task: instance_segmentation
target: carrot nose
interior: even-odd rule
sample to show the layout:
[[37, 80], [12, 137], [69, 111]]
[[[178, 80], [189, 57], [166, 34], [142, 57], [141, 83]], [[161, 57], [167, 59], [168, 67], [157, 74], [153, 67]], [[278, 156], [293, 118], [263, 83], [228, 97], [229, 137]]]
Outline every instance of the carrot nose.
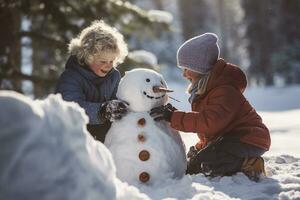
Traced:
[[154, 93], [165, 92], [165, 93], [168, 92], [172, 92], [174, 91], [160, 86], [155, 86], [152, 88]]

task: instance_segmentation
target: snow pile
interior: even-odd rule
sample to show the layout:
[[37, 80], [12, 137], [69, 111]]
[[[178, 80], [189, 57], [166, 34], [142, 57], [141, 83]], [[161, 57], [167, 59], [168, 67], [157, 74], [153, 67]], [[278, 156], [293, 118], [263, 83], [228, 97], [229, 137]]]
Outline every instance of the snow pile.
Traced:
[[[3, 91], [0, 94], [0, 102], [1, 106], [0, 115], [0, 125], [1, 129], [0, 140], [0, 199], [94, 199], [129, 199], [126, 197], [143, 199], [148, 197], [139, 193], [137, 189], [125, 185], [116, 179], [115, 168], [111, 155], [104, 145], [94, 140], [87, 132], [85, 128], [87, 118], [83, 111], [77, 104], [64, 102], [60, 96], [50, 95], [45, 101], [33, 101], [15, 92]], [[122, 191], [117, 191], [118, 188], [122, 188]]]

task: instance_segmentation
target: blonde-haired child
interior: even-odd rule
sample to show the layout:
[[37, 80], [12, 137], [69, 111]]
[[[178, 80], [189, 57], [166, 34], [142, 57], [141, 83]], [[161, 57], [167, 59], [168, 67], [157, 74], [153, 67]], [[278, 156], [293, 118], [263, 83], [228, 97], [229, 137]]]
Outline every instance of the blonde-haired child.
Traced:
[[89, 123], [87, 127], [89, 131], [97, 140], [104, 141], [106, 133], [110, 127], [111, 121], [121, 118], [126, 112], [127, 108], [127, 103], [116, 99], [116, 94], [118, 85], [121, 77], [119, 71], [116, 69], [117, 65], [123, 62], [128, 53], [127, 45], [124, 41], [122, 34], [116, 29], [110, 26], [101, 20], [94, 21], [90, 26], [83, 29], [77, 37], [72, 39], [69, 45], [70, 56], [66, 64], [65, 70], [61, 75], [57, 83], [56, 92], [61, 94], [64, 100], [77, 102], [86, 112], [89, 118]]

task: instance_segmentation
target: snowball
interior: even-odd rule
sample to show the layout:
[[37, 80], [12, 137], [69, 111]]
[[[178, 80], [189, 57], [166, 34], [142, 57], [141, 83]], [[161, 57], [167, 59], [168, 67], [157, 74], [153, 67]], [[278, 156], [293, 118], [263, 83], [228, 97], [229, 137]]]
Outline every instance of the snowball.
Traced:
[[125, 101], [129, 103], [129, 109], [135, 112], [139, 112], [150, 111], [150, 109], [164, 104], [168, 101], [168, 95], [162, 92], [154, 93], [153, 88], [154, 86], [158, 86], [162, 87], [167, 88], [167, 84], [161, 75], [156, 72], [152, 70], [147, 69], [143, 69], [139, 68], [141, 69], [136, 69], [126, 72], [124, 77], [121, 80], [118, 88], [117, 95], [118, 98]]
[[64, 102], [60, 95], [50, 95], [46, 100], [40, 101], [34, 101], [18, 93], [6, 91], [0, 91], [0, 102], [1, 106], [0, 115], [0, 125], [1, 129], [0, 140], [1, 151], [0, 152], [0, 199], [93, 199], [115, 199], [117, 195], [115, 181], [116, 181], [115, 168], [110, 153], [104, 145], [94, 140], [87, 132], [85, 126], [87, 122], [87, 117], [82, 109], [76, 104]]

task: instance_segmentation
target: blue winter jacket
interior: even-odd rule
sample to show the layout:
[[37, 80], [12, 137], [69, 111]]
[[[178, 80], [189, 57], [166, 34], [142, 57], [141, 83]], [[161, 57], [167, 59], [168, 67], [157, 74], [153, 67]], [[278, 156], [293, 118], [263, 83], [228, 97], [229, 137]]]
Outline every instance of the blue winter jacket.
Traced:
[[93, 71], [89, 70], [88, 66], [83, 66], [79, 64], [75, 56], [70, 56], [66, 64], [66, 69], [61, 75], [58, 81], [56, 88], [56, 93], [61, 93], [64, 100], [77, 102], [86, 112], [89, 118], [89, 124], [104, 124], [104, 122], [99, 121], [97, 114], [102, 103], [109, 100], [116, 99], [116, 94], [119, 82], [121, 78], [120, 74], [118, 70], [114, 68], [104, 77], [100, 77], [96, 75]]

